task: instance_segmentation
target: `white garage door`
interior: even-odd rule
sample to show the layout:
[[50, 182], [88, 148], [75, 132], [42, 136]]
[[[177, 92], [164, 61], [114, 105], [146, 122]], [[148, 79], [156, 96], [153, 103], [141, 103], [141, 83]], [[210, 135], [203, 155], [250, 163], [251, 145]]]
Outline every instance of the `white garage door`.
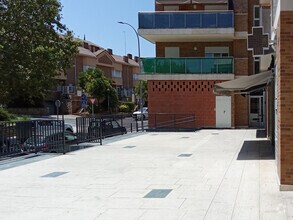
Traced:
[[216, 96], [216, 127], [219, 128], [231, 128], [231, 97], [227, 96]]

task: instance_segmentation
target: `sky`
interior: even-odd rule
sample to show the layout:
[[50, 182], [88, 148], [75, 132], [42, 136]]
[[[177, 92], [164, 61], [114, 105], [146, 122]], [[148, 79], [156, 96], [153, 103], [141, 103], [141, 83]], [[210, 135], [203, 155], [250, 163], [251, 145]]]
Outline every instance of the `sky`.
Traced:
[[[85, 34], [86, 39], [104, 48], [112, 48], [114, 54], [123, 56], [130, 52], [134, 56], [138, 56], [138, 42], [134, 30], [130, 27], [126, 25], [121, 25], [116, 22], [121, 21], [131, 24], [137, 31], [138, 25], [138, 12], [143, 11], [154, 11], [154, 0], [78, 0], [60, 0], [63, 7], [62, 12], [62, 22], [71, 30], [72, 30], [75, 36], [83, 39]], [[141, 57], [155, 57], [154, 45], [148, 41], [141, 37], [140, 36]]]

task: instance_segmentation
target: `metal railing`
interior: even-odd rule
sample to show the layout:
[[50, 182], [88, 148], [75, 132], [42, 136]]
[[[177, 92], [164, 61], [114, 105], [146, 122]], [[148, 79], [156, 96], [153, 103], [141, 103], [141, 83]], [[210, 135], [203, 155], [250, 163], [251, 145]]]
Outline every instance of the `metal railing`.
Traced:
[[60, 120], [33, 120], [29, 121], [9, 122], [0, 122], [0, 159], [13, 157], [18, 155], [32, 153], [32, 152], [36, 153], [40, 151], [45, 152], [59, 152], [65, 153], [65, 138], [64, 121]]
[[126, 129], [123, 125], [123, 120], [124, 116], [122, 115], [104, 115], [100, 116], [85, 116], [76, 118], [76, 131], [78, 142], [78, 143], [91, 142], [95, 142], [100, 143], [101, 146], [102, 144], [102, 139], [106, 137], [109, 137], [117, 135], [122, 135], [127, 133]]
[[234, 28], [234, 11], [227, 11], [205, 12], [202, 11], [198, 12], [186, 12], [180, 11], [182, 12], [140, 12], [138, 16], [139, 16], [139, 29], [171, 29], [202, 28], [200, 29], [209, 28]]
[[234, 71], [234, 58], [142, 58], [142, 74], [155, 74], [157, 73], [162, 74], [232, 74]]
[[155, 113], [153, 114], [149, 114], [149, 123], [148, 125], [149, 129], [170, 129], [174, 130], [187, 129], [196, 129], [196, 119], [195, 114], [186, 114], [166, 113]]

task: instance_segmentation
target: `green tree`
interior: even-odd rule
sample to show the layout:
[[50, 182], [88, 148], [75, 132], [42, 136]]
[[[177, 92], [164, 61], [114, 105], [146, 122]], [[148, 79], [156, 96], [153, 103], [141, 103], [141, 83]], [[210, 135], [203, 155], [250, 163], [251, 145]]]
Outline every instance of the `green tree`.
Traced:
[[140, 83], [142, 83], [142, 97], [144, 101], [147, 101], [148, 97], [147, 90], [147, 81], [139, 81], [136, 85], [134, 91], [135, 89], [135, 92], [136, 96], [140, 97]]
[[61, 71], [65, 71], [71, 64], [73, 58], [77, 51], [77, 42], [75, 42], [72, 34], [61, 21], [61, 3], [57, 0], [2, 0], [0, 3], [0, 97], [1, 103], [10, 106], [19, 106], [24, 107], [38, 105], [42, 102], [44, 98], [55, 86], [57, 81], [53, 78]]
[[99, 104], [103, 101], [107, 99], [109, 95], [109, 103], [110, 107], [114, 107], [118, 104], [118, 99], [116, 91], [112, 86], [111, 80], [104, 76], [103, 71], [97, 68], [90, 68], [85, 72], [83, 72], [79, 73], [79, 86], [86, 92], [97, 100], [97, 104]]

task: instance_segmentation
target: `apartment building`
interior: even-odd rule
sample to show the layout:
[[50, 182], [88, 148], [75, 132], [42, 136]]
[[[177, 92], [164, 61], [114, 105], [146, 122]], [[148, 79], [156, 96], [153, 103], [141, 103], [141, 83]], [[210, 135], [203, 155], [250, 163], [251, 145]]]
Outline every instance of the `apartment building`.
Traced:
[[[65, 112], [70, 113], [75, 113], [79, 111], [81, 107], [81, 98], [82, 90], [78, 86], [78, 77], [79, 73], [85, 71], [89, 68], [93, 68], [97, 67], [103, 71], [105, 76], [112, 80], [112, 86], [116, 88], [119, 100], [124, 101], [135, 101], [134, 92], [134, 87], [138, 80], [137, 76], [139, 72], [138, 58], [128, 54], [125, 56], [114, 55], [112, 49], [105, 49], [102, 47], [89, 41], [81, 40], [80, 46], [78, 48], [78, 53], [74, 59], [71, 68], [66, 71], [66, 74], [62, 73], [58, 78], [59, 82], [60, 82], [57, 88], [57, 96], [54, 98], [62, 98], [66, 100], [67, 104]], [[52, 108], [54, 111], [54, 105]]]
[[148, 82], [149, 111], [150, 115], [149, 126], [153, 127], [152, 114], [163, 113], [186, 114], [195, 114], [195, 127], [238, 127], [263, 126], [265, 116], [260, 114], [262, 118], [253, 113], [257, 105], [263, 105], [264, 101], [263, 91], [258, 91], [253, 94], [254, 99], [246, 95], [222, 96], [214, 94], [213, 89], [215, 84], [255, 74], [261, 71], [258, 60], [254, 58], [252, 52], [247, 50], [247, 36], [260, 19], [259, 8], [259, 0], [248, 1], [244, 0], [169, 0], [155, 0], [155, 12], [139, 12], [139, 34], [156, 45], [156, 57], [142, 59], [143, 67], [143, 73], [140, 77]]

